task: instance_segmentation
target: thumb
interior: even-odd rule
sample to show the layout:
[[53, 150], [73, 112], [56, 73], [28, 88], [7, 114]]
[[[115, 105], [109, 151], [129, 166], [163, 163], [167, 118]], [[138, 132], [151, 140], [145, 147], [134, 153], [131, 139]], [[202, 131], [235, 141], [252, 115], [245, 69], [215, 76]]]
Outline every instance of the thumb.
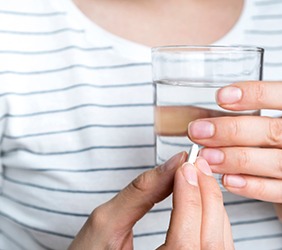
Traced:
[[174, 175], [178, 167], [179, 167], [187, 160], [187, 154], [185, 151], [174, 156], [162, 165], [141, 174], [111, 200], [104, 205], [108, 207], [109, 211], [112, 216], [113, 224], [115, 225], [119, 225], [120, 230], [123, 226], [125, 230], [132, 229], [135, 223], [140, 219], [157, 203], [169, 196], [173, 188]]
[[164, 199], [172, 192], [174, 176], [176, 169], [182, 165], [187, 158], [187, 152], [183, 152], [176, 155], [164, 164], [151, 170], [144, 172], [139, 176], [124, 189], [118, 193], [115, 197], [95, 209], [73, 241], [69, 249], [106, 249], [106, 246], [114, 242], [116, 249], [121, 249], [122, 244], [129, 244], [126, 248], [132, 248], [128, 246], [133, 243], [128, 238], [132, 236], [132, 229], [135, 223], [147, 213], [154, 205], [156, 203]]

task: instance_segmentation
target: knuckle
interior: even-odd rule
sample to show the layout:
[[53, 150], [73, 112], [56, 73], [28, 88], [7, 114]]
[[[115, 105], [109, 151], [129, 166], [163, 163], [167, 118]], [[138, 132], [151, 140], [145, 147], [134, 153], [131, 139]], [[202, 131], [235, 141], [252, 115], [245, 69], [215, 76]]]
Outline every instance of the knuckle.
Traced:
[[155, 170], [150, 170], [148, 171], [143, 173], [137, 177], [121, 192], [117, 195], [119, 198], [121, 203], [130, 204], [136, 203], [141, 204], [142, 202], [142, 206], [147, 208], [148, 209], [152, 207], [155, 203], [156, 197], [157, 199], [157, 194], [152, 194], [152, 190], [153, 191], [156, 184], [155, 182], [154, 184], [154, 174], [151, 172]]
[[264, 180], [259, 178], [260, 179], [257, 179], [256, 183], [255, 188], [254, 190], [258, 198], [259, 197], [266, 197], [267, 193], [266, 192], [266, 188]]
[[91, 214], [90, 219], [91, 227], [95, 229], [95, 228], [102, 229], [100, 228], [105, 228], [107, 225], [109, 220], [108, 219], [107, 214], [106, 216], [104, 205], [102, 205], [100, 206], [95, 208]]
[[236, 137], [238, 136], [240, 132], [240, 128], [239, 124], [238, 119], [231, 119], [229, 120], [230, 124], [230, 135], [235, 138]]
[[[255, 184], [250, 191], [250, 193], [255, 193], [257, 198], [264, 200], [271, 200], [272, 202], [275, 201], [275, 203], [282, 203], [282, 193], [280, 192], [273, 192], [273, 190], [270, 191], [269, 186], [265, 181], [265, 179], [264, 178], [261, 178], [257, 179]], [[277, 190], [279, 190], [282, 188], [282, 184], [280, 180], [277, 186], [278, 187]]]
[[96, 243], [97, 243], [101, 246], [103, 246], [103, 249], [110, 249], [114, 250], [117, 249], [121, 249], [121, 235], [123, 234], [123, 230], [120, 229], [118, 224], [114, 222], [113, 221], [113, 214], [110, 209], [107, 205], [107, 203], [105, 203], [94, 209], [89, 218], [87, 222], [88, 223], [90, 223], [91, 231], [94, 232], [94, 236], [92, 236], [97, 238]]
[[248, 153], [243, 149], [239, 149], [238, 154], [239, 155], [238, 159], [238, 163], [239, 167], [243, 167], [245, 169], [249, 166], [250, 162], [250, 157]]
[[150, 186], [151, 181], [150, 174], [149, 176], [146, 172], [140, 175], [132, 181], [132, 182], [129, 187], [139, 192], [143, 193], [147, 191], [149, 186]]
[[253, 85], [254, 89], [254, 96], [256, 103], [260, 103], [263, 104], [265, 99], [265, 91], [266, 93], [265, 88], [266, 90], [265, 85], [263, 82], [259, 82]]
[[282, 139], [282, 124], [280, 120], [273, 118], [274, 119], [269, 119], [268, 126], [267, 138], [269, 143], [272, 145], [281, 145]]

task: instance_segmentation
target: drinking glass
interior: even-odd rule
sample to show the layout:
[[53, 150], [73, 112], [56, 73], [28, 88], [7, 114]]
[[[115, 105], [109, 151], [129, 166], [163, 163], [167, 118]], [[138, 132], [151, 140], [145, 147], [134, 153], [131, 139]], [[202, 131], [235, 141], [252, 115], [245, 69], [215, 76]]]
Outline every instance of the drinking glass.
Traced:
[[[224, 116], [255, 115], [260, 115], [260, 110], [251, 110], [239, 112], [225, 110], [218, 106], [215, 99], [215, 93], [220, 88], [235, 82], [262, 80], [263, 64], [263, 56], [264, 50], [258, 47], [226, 46], [164, 46], [152, 48], [152, 71], [155, 90], [155, 119], [154, 123], [156, 146], [156, 165], [161, 164], [167, 160], [173, 155], [181, 151], [188, 151], [192, 144], [187, 137], [187, 132], [188, 124], [195, 119]], [[218, 174], [216, 178], [221, 178]]]

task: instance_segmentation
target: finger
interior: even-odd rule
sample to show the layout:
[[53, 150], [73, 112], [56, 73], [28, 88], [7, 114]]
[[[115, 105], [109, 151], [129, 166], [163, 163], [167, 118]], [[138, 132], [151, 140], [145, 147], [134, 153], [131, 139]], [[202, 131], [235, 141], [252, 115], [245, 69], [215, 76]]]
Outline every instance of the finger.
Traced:
[[222, 177], [224, 187], [229, 191], [235, 194], [243, 196], [254, 199], [262, 200], [264, 201], [278, 203], [282, 203], [282, 197], [281, 193], [282, 187], [282, 181], [277, 179], [266, 178], [246, 175], [235, 175], [227, 174]]
[[216, 97], [218, 104], [222, 107], [226, 109], [233, 110], [246, 110], [269, 109], [282, 109], [281, 97], [282, 91], [282, 82], [274, 82], [256, 81], [250, 82], [241, 82], [230, 85], [226, 87], [221, 88], [217, 93]]
[[217, 173], [242, 174], [253, 175], [267, 177], [278, 178], [282, 179], [282, 150], [280, 149], [261, 148], [233, 147], [228, 147], [226, 148], [205, 148], [201, 149], [199, 155], [205, 158], [211, 166], [212, 170]]
[[105, 205], [109, 208], [109, 215], [112, 217], [113, 223], [118, 220], [118, 224], [130, 228], [152, 208], [154, 204], [164, 199], [172, 192], [174, 175], [177, 168], [183, 164], [187, 158], [187, 152], [182, 152], [173, 157], [168, 161], [164, 164], [154, 169], [145, 172], [139, 176], [132, 182], [123, 190], [119, 193]]
[[[131, 242], [130, 240], [126, 241], [126, 237], [130, 237], [132, 233], [132, 227], [153, 205], [166, 197], [171, 193], [176, 169], [186, 161], [188, 153], [182, 152], [173, 157], [166, 163], [156, 168], [143, 173], [139, 176], [131, 183], [111, 200], [96, 208], [86, 222], [72, 243], [69, 249], [104, 249], [113, 243], [115, 244], [117, 249], [120, 249], [124, 247], [124, 242]], [[128, 250], [132, 247], [128, 246]]]
[[198, 185], [197, 169], [193, 165], [189, 163], [184, 163], [182, 167], [176, 172], [175, 177], [173, 195], [173, 209], [169, 228], [165, 244], [169, 249], [187, 249], [196, 250], [201, 248], [200, 239], [202, 210], [201, 201], [200, 191]]
[[188, 134], [191, 140], [199, 144], [212, 147], [227, 146], [249, 146], [282, 147], [282, 119], [266, 117], [248, 116], [240, 116], [238, 117], [225, 117], [197, 120], [189, 124], [188, 129]]
[[198, 175], [199, 181], [199, 185], [201, 193], [202, 207], [202, 218], [201, 241], [201, 249], [224, 249], [224, 223], [225, 211], [223, 203], [222, 193], [219, 186], [216, 181], [212, 176], [211, 170], [208, 164], [205, 159], [200, 157], [197, 160], [195, 164], [197, 168], [201, 170]]

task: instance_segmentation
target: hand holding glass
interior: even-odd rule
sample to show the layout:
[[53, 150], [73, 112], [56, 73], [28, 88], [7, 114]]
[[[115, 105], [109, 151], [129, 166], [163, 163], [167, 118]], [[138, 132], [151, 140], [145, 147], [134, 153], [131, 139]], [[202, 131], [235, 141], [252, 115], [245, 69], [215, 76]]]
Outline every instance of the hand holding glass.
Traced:
[[173, 155], [183, 150], [187, 151], [192, 144], [187, 137], [187, 129], [190, 122], [197, 119], [224, 116], [253, 115], [260, 115], [260, 110], [253, 110], [241, 112], [228, 111], [221, 108], [217, 105], [215, 98], [216, 91], [220, 88], [235, 82], [262, 80], [263, 60], [263, 49], [255, 47], [219, 46], [165, 46], [152, 49], [152, 59], [153, 79], [155, 86], [155, 124], [156, 146], [156, 164], [158, 165], [164, 162]]

